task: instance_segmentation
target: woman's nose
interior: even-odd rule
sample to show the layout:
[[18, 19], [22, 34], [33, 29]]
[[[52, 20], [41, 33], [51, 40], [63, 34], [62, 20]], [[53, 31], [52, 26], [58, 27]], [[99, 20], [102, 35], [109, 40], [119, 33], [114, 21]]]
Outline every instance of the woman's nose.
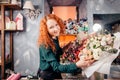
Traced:
[[58, 29], [57, 25], [54, 29], [54, 30], [58, 30]]

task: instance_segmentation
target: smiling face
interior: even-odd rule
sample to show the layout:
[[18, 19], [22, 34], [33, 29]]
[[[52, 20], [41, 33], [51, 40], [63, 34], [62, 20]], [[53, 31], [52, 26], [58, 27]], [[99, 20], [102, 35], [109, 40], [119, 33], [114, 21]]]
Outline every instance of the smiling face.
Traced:
[[49, 34], [53, 37], [51, 38], [55, 39], [58, 35], [59, 37], [60, 31], [60, 27], [58, 23], [53, 19], [48, 19], [46, 23]]

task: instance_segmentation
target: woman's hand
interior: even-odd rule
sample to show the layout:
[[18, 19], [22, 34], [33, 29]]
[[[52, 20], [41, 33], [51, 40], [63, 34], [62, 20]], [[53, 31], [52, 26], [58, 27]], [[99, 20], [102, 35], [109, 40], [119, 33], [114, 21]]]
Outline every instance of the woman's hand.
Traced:
[[85, 58], [87, 59], [80, 60], [76, 62], [76, 66], [79, 68], [85, 68], [90, 66], [95, 60], [89, 59], [91, 58]]

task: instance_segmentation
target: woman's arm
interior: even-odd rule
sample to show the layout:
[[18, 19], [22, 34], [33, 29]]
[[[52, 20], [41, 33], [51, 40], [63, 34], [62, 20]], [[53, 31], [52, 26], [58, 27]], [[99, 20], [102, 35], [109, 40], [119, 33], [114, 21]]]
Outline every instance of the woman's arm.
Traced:
[[[72, 63], [64, 65], [60, 64], [60, 63], [56, 57], [55, 53], [53, 53], [51, 49], [47, 49], [43, 47], [44, 48], [40, 48], [40, 55], [41, 53], [40, 58], [41, 62], [40, 60], [41, 65], [40, 63], [41, 68], [44, 68], [44, 71], [45, 69], [46, 71], [49, 67], [52, 67], [53, 71], [67, 73], [77, 72], [78, 68], [81, 69], [82, 67], [86, 67], [92, 63], [90, 60], [82, 60], [75, 63]], [[45, 68], [45, 67], [46, 65], [46, 69]]]
[[[52, 67], [53, 71], [60, 72], [69, 73], [76, 72], [78, 69], [75, 63], [73, 63], [65, 65], [60, 64], [60, 62], [58, 62], [58, 60], [55, 55], [55, 53], [53, 53], [51, 49], [47, 49], [43, 47], [41, 48], [40, 49], [40, 64], [41, 62], [40, 67], [44, 69], [44, 70], [49, 69], [47, 68]], [[46, 66], [46, 69], [45, 68]]]

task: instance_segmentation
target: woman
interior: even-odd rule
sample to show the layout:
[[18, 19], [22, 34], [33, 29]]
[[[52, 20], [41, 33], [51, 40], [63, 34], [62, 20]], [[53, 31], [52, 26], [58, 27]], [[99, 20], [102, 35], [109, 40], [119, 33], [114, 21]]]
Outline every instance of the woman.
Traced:
[[71, 73], [75, 72], [79, 69], [86, 67], [88, 67], [91, 63], [92, 65], [93, 61], [89, 59], [84, 60], [76, 62], [77, 63], [73, 63], [66, 65], [61, 65], [60, 62], [60, 55], [62, 55], [62, 50], [59, 45], [58, 38], [59, 35], [63, 33], [64, 33], [64, 24], [60, 18], [53, 14], [50, 14], [46, 16], [41, 20], [40, 27], [40, 34], [38, 40], [39, 48], [40, 56], [40, 60], [39, 73], [38, 73], [42, 79], [47, 80], [47, 79], [49, 80], [58, 79], [62, 79], [61, 74], [62, 73]]

